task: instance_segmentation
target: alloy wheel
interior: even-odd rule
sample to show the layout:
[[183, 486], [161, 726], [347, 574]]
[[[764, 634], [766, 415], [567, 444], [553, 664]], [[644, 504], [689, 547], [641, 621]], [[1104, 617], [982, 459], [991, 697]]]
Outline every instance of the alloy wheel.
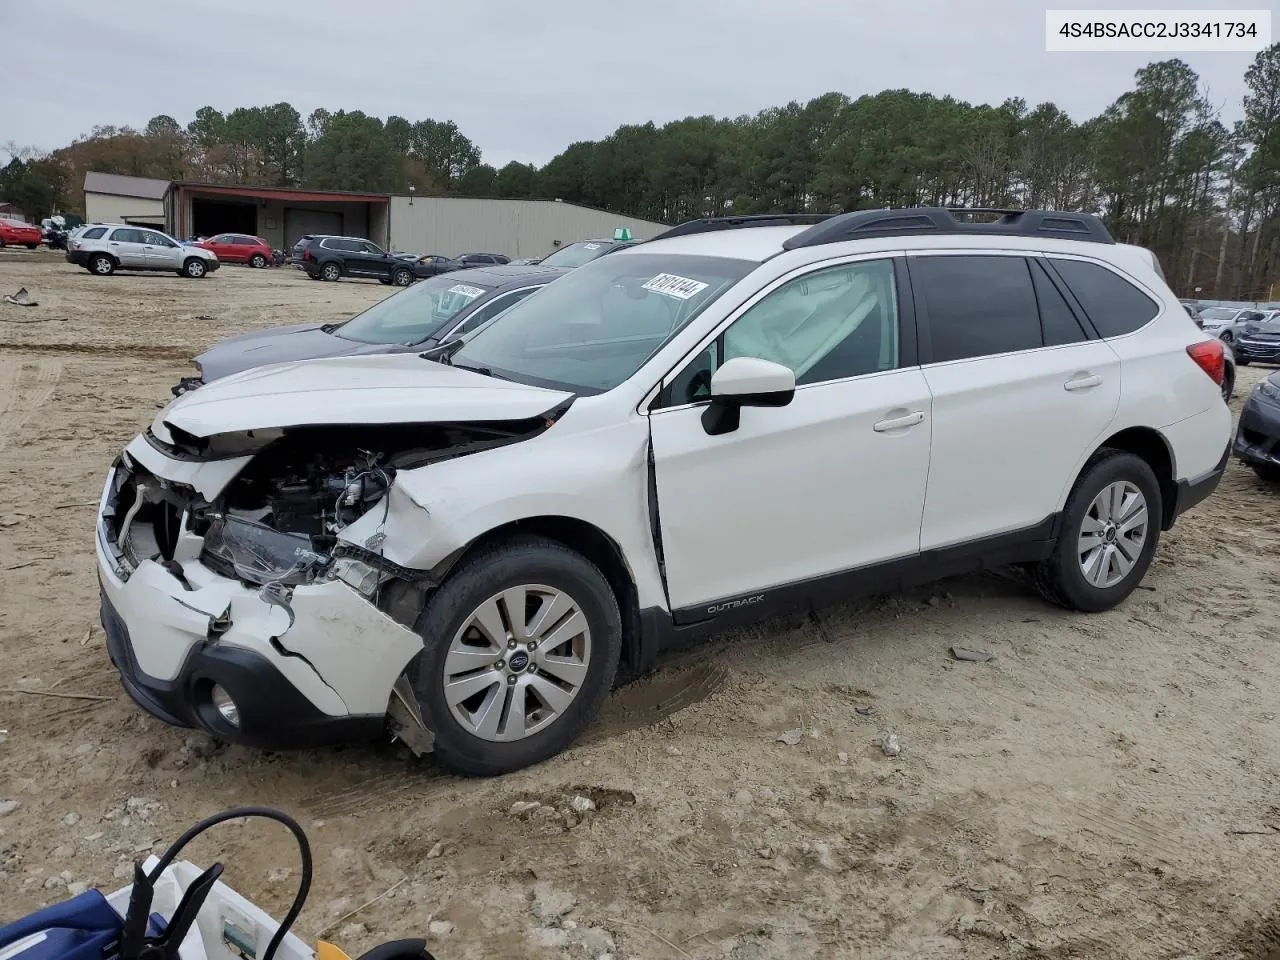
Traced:
[[1091, 502], [1082, 521], [1078, 542], [1079, 567], [1087, 583], [1099, 589], [1110, 589], [1126, 579], [1141, 555], [1148, 535], [1150, 517], [1145, 496], [1134, 483], [1119, 479], [1104, 487]]
[[488, 741], [512, 741], [527, 738], [550, 726], [570, 707], [586, 680], [592, 652], [591, 630], [579, 604], [565, 592], [545, 585], [529, 584], [512, 587], [487, 599], [474, 610], [454, 636], [443, 663], [443, 692], [452, 716], [468, 733]]

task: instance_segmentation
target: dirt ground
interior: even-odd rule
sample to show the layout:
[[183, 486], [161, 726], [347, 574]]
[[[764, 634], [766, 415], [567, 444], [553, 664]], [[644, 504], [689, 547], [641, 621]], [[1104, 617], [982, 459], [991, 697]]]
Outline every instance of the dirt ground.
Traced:
[[[147, 718], [121, 692], [103, 646], [94, 569], [93, 510], [109, 460], [156, 412], [193, 355], [228, 334], [298, 320], [339, 320], [390, 292], [376, 283], [313, 284], [294, 271], [228, 267], [203, 282], [162, 275], [96, 278], [49, 253], [0, 252], [0, 295], [26, 285], [39, 307], [0, 306], [0, 570], [0, 924], [88, 885], [119, 887], [132, 856], [161, 847], [198, 818], [239, 803], [276, 804], [304, 821], [316, 853], [316, 880], [297, 930], [307, 941], [326, 933], [353, 955], [381, 940], [435, 933], [431, 949], [445, 958], [689, 958], [896, 957], [1265, 958], [1280, 942], [1280, 658], [1276, 657], [1280, 494], [1234, 462], [1218, 492], [1164, 537], [1147, 582], [1121, 609], [1091, 617], [1049, 609], [1014, 576], [976, 576], [731, 634], [664, 663], [654, 676], [616, 692], [582, 744], [543, 766], [487, 782], [452, 778], [396, 746], [275, 755], [222, 746]], [[252, 825], [226, 828], [187, 851], [199, 863], [223, 857], [231, 885], [281, 917], [299, 873], [284, 831]], [[994, 652], [989, 663], [951, 661], [952, 643]], [[1235, 407], [1266, 370], [1242, 369]], [[896, 733], [902, 754], [889, 759], [875, 741]], [[592, 798], [597, 810], [565, 815], [574, 796]], [[513, 814], [517, 801], [539, 801], [541, 809]], [[791, 746], [778, 735], [798, 728], [804, 735]]]

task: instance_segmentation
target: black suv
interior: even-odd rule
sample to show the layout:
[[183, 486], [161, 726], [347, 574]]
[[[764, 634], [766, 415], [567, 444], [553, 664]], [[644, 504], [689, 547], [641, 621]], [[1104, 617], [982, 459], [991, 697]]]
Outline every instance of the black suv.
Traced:
[[376, 279], [385, 284], [407, 286], [415, 280], [434, 275], [435, 271], [410, 259], [388, 253], [367, 239], [324, 235], [304, 235], [293, 248], [292, 262], [312, 279], [334, 281], [347, 277], [354, 279]]

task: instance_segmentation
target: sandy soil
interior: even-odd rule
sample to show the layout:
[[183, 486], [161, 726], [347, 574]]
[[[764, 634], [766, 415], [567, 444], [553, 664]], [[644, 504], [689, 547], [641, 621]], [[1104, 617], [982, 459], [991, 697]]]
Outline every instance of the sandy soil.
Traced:
[[[50, 253], [0, 252], [0, 294], [25, 285], [41, 305], [25, 310], [0, 304], [0, 636], [0, 798], [20, 805], [0, 818], [0, 923], [67, 895], [68, 885], [120, 886], [130, 857], [173, 838], [195, 819], [236, 803], [274, 803], [304, 820], [317, 853], [317, 878], [298, 931], [309, 939], [326, 932], [352, 954], [381, 940], [436, 932], [439, 957], [787, 958], [805, 956], [912, 957], [1264, 958], [1280, 941], [1280, 661], [1276, 658], [1280, 496], [1234, 462], [1218, 493], [1166, 535], [1145, 586], [1117, 611], [1090, 617], [1049, 609], [1014, 577], [984, 575], [739, 632], [664, 664], [653, 677], [616, 693], [581, 745], [536, 769], [483, 783], [450, 777], [394, 747], [277, 755], [223, 747], [145, 717], [120, 691], [102, 645], [92, 547], [93, 504], [111, 456], [151, 418], [192, 355], [231, 332], [306, 319], [337, 320], [389, 293], [376, 283], [313, 284], [291, 270], [225, 269], [204, 282], [169, 276], [92, 277]], [[199, 842], [192, 859], [225, 858], [228, 881], [280, 917], [298, 873], [288, 840], [253, 824]], [[946, 653], [952, 643], [995, 652], [990, 663], [955, 663]], [[888, 759], [875, 740], [891, 730], [903, 751]], [[564, 815], [575, 795], [593, 798], [596, 811]], [[1266, 371], [1241, 370], [1241, 396]], [[534, 799], [542, 809], [515, 816], [512, 804]], [[777, 738], [793, 728], [805, 733], [793, 746]]]

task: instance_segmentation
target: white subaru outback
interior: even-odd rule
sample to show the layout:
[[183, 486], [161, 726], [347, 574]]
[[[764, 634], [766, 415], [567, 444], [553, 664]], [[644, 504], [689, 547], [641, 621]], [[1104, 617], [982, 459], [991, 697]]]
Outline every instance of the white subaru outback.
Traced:
[[111, 467], [101, 501], [96, 544], [110, 655], [133, 699], [157, 717], [231, 741], [279, 749], [393, 734], [459, 772], [494, 775], [546, 759], [572, 743], [599, 708], [617, 677], [643, 672], [663, 647], [747, 620], [993, 565], [1025, 564], [1048, 600], [1078, 611], [1104, 611], [1125, 599], [1147, 572], [1161, 532], [1217, 486], [1227, 460], [1231, 418], [1220, 394], [1224, 348], [1193, 325], [1147, 250], [1116, 243], [1095, 216], [1031, 211], [980, 219], [942, 208], [697, 221], [573, 271], [431, 359], [413, 354], [285, 363], [240, 373], [173, 400]]

